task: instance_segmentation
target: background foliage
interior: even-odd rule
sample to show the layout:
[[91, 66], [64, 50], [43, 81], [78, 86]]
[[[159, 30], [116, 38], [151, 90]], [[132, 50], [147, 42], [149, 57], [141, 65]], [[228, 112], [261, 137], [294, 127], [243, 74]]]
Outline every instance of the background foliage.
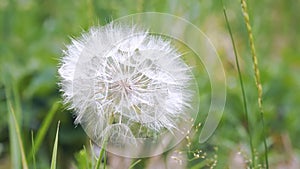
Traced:
[[[211, 39], [218, 51], [225, 68], [227, 79], [227, 101], [222, 121], [212, 138], [202, 146], [197, 143], [197, 136], [192, 140], [193, 146], [202, 149], [208, 153], [217, 155], [217, 168], [233, 167], [242, 160], [249, 159], [249, 152], [248, 137], [245, 130], [246, 126], [236, 68], [235, 68], [233, 51], [223, 14], [221, 1], [197, 0], [182, 1], [178, 0], [126, 0], [122, 1], [116, 0], [105, 1], [89, 0], [65, 1], [53, 0], [0, 0], [0, 7], [0, 164], [0, 168], [11, 168], [19, 164], [11, 164], [12, 145], [16, 140], [9, 132], [9, 110], [6, 100], [11, 99], [21, 127], [21, 132], [26, 153], [31, 150], [30, 131], [37, 132], [46, 116], [60, 98], [59, 88], [56, 84], [58, 80], [57, 69], [64, 45], [70, 42], [70, 37], [76, 37], [93, 25], [103, 25], [116, 18], [139, 12], [152, 11], [169, 13], [185, 18], [203, 30]], [[264, 92], [265, 119], [267, 128], [267, 136], [270, 149], [269, 155], [271, 168], [281, 167], [286, 168], [298, 168], [300, 164], [300, 129], [299, 125], [300, 95], [300, 47], [300, 1], [266, 0], [264, 1], [248, 1], [249, 11], [256, 45]], [[58, 150], [58, 168], [67, 168], [75, 161], [75, 154], [81, 150], [83, 145], [88, 145], [88, 139], [80, 126], [74, 126], [71, 113], [60, 105], [55, 112], [37, 155], [37, 162], [38, 168], [48, 168], [50, 163], [57, 122], [61, 121]], [[227, 8], [229, 20], [241, 59], [241, 64], [250, 112], [251, 128], [254, 132], [254, 142], [259, 159], [263, 150], [260, 127], [257, 112], [257, 94], [253, 77], [252, 66], [247, 34], [243, 20], [239, 1], [224, 1]], [[201, 163], [201, 159], [189, 160], [187, 165], [192, 166]], [[193, 159], [193, 154], [188, 156]], [[145, 165], [141, 163], [139, 167]]]

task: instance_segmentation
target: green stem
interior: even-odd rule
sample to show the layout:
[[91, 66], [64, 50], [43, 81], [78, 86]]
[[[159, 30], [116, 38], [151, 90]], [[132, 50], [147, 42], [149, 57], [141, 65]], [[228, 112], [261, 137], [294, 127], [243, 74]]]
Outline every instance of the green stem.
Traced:
[[267, 169], [269, 168], [268, 161], [268, 149], [266, 141], [266, 137], [264, 120], [262, 100], [262, 87], [260, 79], [260, 72], [258, 66], [258, 62], [255, 48], [253, 35], [249, 17], [246, 1], [245, 0], [241, 0], [241, 3], [242, 11], [246, 26], [247, 29], [250, 46], [252, 57], [254, 73], [255, 76], [254, 76], [256, 84], [258, 95], [258, 105], [260, 112], [261, 121], [262, 127], [262, 132], [264, 147], [265, 162], [266, 168]]
[[243, 79], [241, 73], [238, 56], [236, 47], [235, 43], [230, 26], [227, 15], [226, 10], [224, 4], [223, 7], [223, 11], [225, 18], [227, 26], [230, 36], [233, 47], [235, 58], [236, 65], [237, 67], [240, 84], [241, 88], [243, 103], [245, 114], [246, 121], [247, 125], [246, 129], [249, 136], [250, 147], [251, 151], [252, 163], [250, 166], [251, 169], [254, 165], [255, 167], [255, 159], [254, 148], [252, 138], [252, 133], [250, 129], [250, 125], [251, 126], [249, 121], [248, 108], [247, 104], [246, 95], [244, 87]]

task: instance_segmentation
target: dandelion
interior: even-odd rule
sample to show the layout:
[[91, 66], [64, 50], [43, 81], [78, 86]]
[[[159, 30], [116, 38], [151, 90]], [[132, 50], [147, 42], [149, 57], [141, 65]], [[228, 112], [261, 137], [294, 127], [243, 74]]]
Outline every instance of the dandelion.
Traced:
[[64, 100], [74, 112], [75, 118], [75, 124], [81, 124], [89, 136], [97, 143], [109, 136], [109, 142], [116, 144], [123, 144], [126, 142], [133, 142], [138, 138], [143, 138], [154, 137], [162, 132], [168, 132], [172, 133], [180, 130], [180, 122], [190, 120], [187, 109], [190, 105], [192, 96], [192, 92], [189, 88], [191, 82], [192, 76], [190, 69], [181, 58], [181, 54], [172, 46], [171, 42], [159, 36], [155, 36], [144, 30], [136, 26], [129, 26], [112, 23], [102, 27], [94, 27], [77, 39], [72, 39], [72, 43], [67, 48], [64, 52], [58, 72], [61, 78], [60, 85]]

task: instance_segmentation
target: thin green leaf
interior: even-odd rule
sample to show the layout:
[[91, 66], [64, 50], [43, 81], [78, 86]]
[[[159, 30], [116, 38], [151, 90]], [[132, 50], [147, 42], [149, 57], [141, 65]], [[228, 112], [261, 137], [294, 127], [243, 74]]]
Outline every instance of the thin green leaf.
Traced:
[[[104, 154], [104, 156], [103, 156], [103, 163], [104, 165], [103, 165], [103, 169], [106, 169], [107, 157], [106, 157], [106, 154]], [[104, 152], [105, 153], [105, 152]]]
[[91, 159], [90, 161], [89, 156], [85, 147], [84, 145], [83, 148], [83, 149], [79, 151], [79, 152], [75, 154], [75, 158], [77, 162], [76, 166], [80, 169], [86, 169], [90, 168], [90, 165], [91, 161], [90, 163]]
[[41, 144], [44, 139], [47, 132], [49, 128], [53, 118], [58, 109], [61, 107], [61, 101], [60, 103], [59, 101], [54, 104], [53, 105], [45, 118], [45, 120], [43, 121], [41, 126], [37, 133], [37, 135], [35, 139], [35, 147], [31, 149], [36, 151], [35, 152], [31, 151], [29, 157], [35, 156], [35, 153], [38, 151]]
[[[100, 152], [99, 157], [97, 161], [97, 163], [95, 169], [99, 169], [101, 165], [101, 161], [103, 157], [104, 159], [103, 169], [107, 168], [106, 167], [106, 156], [105, 152], [107, 151], [105, 151], [107, 144], [108, 140], [108, 136], [106, 135], [103, 141]], [[112, 123], [112, 121], [109, 122]]]
[[[247, 125], [246, 129], [249, 137], [249, 142], [251, 151], [252, 163], [251, 165], [250, 163], [250, 168], [254, 167], [255, 165], [255, 159], [254, 148], [253, 143], [252, 132], [250, 129], [250, 123], [249, 118], [248, 107], [247, 103], [246, 94], [245, 90], [242, 76], [239, 61], [239, 59], [235, 43], [231, 29], [228, 19], [225, 6], [223, 5], [223, 11], [225, 19], [230, 36], [234, 52], [235, 57], [235, 61], [237, 68], [241, 89], [243, 104], [244, 109], [245, 113], [245, 117]], [[223, 3], [223, 1], [221, 2]]]
[[14, 110], [12, 107], [10, 102], [8, 101], [10, 111], [12, 114], [13, 118], [16, 131], [18, 141], [21, 154], [22, 164], [23, 169], [28, 169], [28, 165], [27, 163], [25, 154], [23, 145], [20, 132], [18, 123], [17, 122]]
[[97, 158], [97, 162], [95, 168], [95, 169], [99, 169], [101, 165], [101, 161], [105, 150], [104, 150], [103, 146], [100, 151], [100, 154], [98, 160]]
[[93, 157], [96, 157], [94, 152], [93, 149], [92, 142], [90, 139], [89, 142], [92, 158], [91, 161], [91, 168], [95, 168], [95, 163], [94, 165], [95, 161], [95, 158]]
[[19, 124], [22, 118], [22, 111], [21, 106], [20, 95], [17, 93], [19, 93], [18, 91], [18, 87], [16, 83], [12, 83], [12, 90], [14, 98], [14, 105], [16, 112], [15, 110], [15, 115], [18, 122]]
[[55, 169], [56, 167], [57, 154], [58, 142], [58, 137], [60, 122], [59, 120], [57, 127], [56, 135], [54, 144], [52, 156], [51, 165], [50, 169]]
[[34, 169], [36, 169], [36, 165], [35, 152], [36, 154], [35, 150], [34, 135], [32, 130], [31, 132], [31, 136], [32, 150], [31, 149], [32, 153], [33, 151], [32, 156]]
[[[98, 160], [97, 159], [97, 163], [95, 169], [99, 169], [101, 165], [102, 158], [106, 158], [105, 155], [105, 150], [107, 142], [107, 138], [106, 136], [102, 144]], [[105, 162], [103, 166], [104, 168], [105, 169], [106, 165], [106, 159]]]
[[130, 164], [132, 165], [128, 168], [131, 169], [141, 161], [141, 159], [140, 159], [136, 161], [132, 164]]
[[18, 145], [18, 141], [15, 139], [11, 139], [13, 138], [17, 138], [17, 135], [15, 127], [14, 121], [10, 107], [11, 99], [11, 91], [10, 86], [12, 85], [7, 85], [6, 83], [5, 88], [6, 100], [7, 105], [7, 109], [9, 113], [8, 124], [9, 129], [10, 147], [10, 152], [12, 168], [16, 168], [16, 169], [20, 168], [21, 164], [20, 154], [20, 150]]

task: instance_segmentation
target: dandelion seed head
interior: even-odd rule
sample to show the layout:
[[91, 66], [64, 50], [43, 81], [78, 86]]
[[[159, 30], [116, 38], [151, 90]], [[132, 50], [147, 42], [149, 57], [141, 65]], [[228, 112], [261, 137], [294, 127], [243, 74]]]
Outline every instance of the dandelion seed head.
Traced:
[[186, 115], [192, 96], [192, 92], [189, 88], [192, 77], [190, 69], [181, 58], [181, 54], [172, 46], [171, 42], [158, 36], [151, 35], [149, 32], [136, 26], [132, 26], [120, 25], [111, 23], [105, 26], [91, 28], [88, 32], [83, 34], [80, 38], [72, 39], [71, 44], [67, 46], [58, 71], [61, 78], [60, 85], [64, 100], [74, 112], [76, 118], [74, 123], [84, 125], [85, 130], [93, 140], [103, 140], [105, 135], [109, 135], [110, 139], [116, 142], [128, 142], [128, 138], [132, 138], [130, 142], [134, 142], [135, 138], [143, 137], [148, 134], [159, 133], [163, 131], [173, 132], [181, 129], [177, 123], [184, 121], [189, 121], [190, 117]]

